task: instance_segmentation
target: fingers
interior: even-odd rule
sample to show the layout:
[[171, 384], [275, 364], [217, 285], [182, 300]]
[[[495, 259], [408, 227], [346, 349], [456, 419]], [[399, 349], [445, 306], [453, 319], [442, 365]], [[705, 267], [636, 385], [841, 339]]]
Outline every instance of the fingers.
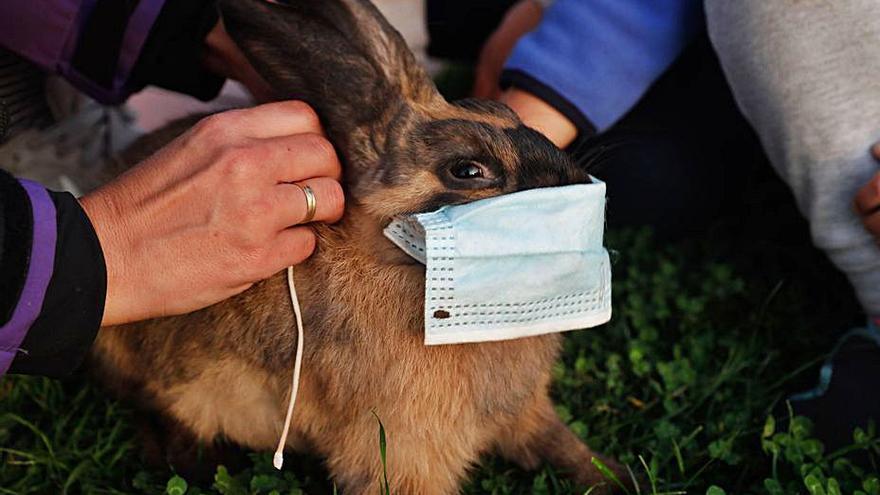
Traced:
[[859, 189], [856, 195], [854, 203], [857, 213], [864, 216], [872, 213], [880, 207], [880, 172]]
[[305, 260], [314, 252], [317, 240], [315, 232], [312, 228], [305, 226], [298, 226], [281, 231], [276, 238], [273, 248], [273, 266], [269, 273], [276, 273], [282, 269], [289, 266], [298, 264]]
[[327, 178], [313, 178], [294, 184], [280, 184], [275, 187], [275, 200], [279, 213], [278, 218], [279, 222], [277, 226], [280, 230], [305, 222], [308, 212], [306, 194], [301, 188], [308, 186], [312, 191], [315, 198], [316, 208], [314, 216], [311, 221], [332, 223], [338, 221], [342, 216], [344, 208], [344, 196], [341, 186], [337, 181]]
[[261, 141], [259, 145], [267, 150], [263, 165], [272, 167], [272, 173], [276, 183], [289, 182], [296, 182], [315, 177], [327, 177], [339, 180], [342, 174], [341, 164], [331, 143], [321, 135], [312, 133], [305, 133], [296, 135], [272, 138]]
[[[880, 171], [865, 184], [858, 191], [854, 199], [854, 209], [859, 216], [865, 229], [880, 241]], [[871, 152], [875, 158], [880, 159], [880, 142], [872, 147]]]
[[862, 223], [866, 230], [870, 233], [877, 239], [880, 235], [880, 213], [872, 213], [874, 214], [865, 215], [861, 217]]
[[301, 101], [292, 100], [269, 103], [246, 109], [232, 110], [211, 116], [207, 120], [218, 121], [215, 125], [225, 127], [230, 131], [237, 131], [247, 137], [264, 139], [297, 134], [308, 133], [323, 135], [323, 131], [316, 112], [308, 105]]

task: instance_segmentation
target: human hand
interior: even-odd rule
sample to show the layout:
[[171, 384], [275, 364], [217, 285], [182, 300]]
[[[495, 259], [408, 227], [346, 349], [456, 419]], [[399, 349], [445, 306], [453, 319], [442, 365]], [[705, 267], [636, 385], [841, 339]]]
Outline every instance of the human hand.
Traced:
[[[875, 238], [880, 244], [880, 171], [874, 177], [861, 187], [854, 199], [854, 209], [859, 216], [864, 226]], [[880, 160], [880, 143], [873, 145], [872, 153], [876, 159]]]
[[258, 73], [228, 34], [221, 19], [209, 33], [205, 39], [205, 53], [203, 63], [208, 70], [218, 75], [239, 81], [247, 88], [257, 102], [268, 102], [277, 99], [277, 95], [268, 83]]
[[503, 67], [515, 45], [522, 36], [536, 28], [540, 22], [543, 15], [543, 7], [535, 0], [521, 0], [507, 12], [499, 25], [483, 46], [475, 68], [475, 81], [473, 91], [473, 96], [486, 99], [498, 99], [501, 93], [499, 86], [499, 80]]
[[532, 128], [543, 134], [559, 148], [566, 148], [577, 136], [578, 130], [574, 123], [554, 107], [529, 92], [515, 88], [510, 88], [500, 95], [500, 101], [508, 106], [517, 113], [524, 125]]
[[344, 199], [340, 181], [341, 166], [330, 143], [324, 138], [315, 112], [302, 102], [288, 101], [217, 114], [206, 118], [157, 153], [107, 185], [80, 199], [96, 231], [105, 256], [108, 280], [103, 325], [114, 325], [143, 319], [189, 312], [205, 307], [244, 291], [256, 282], [307, 258], [315, 248], [315, 233], [309, 226], [296, 226], [307, 216], [305, 194], [293, 181], [311, 187], [318, 203], [314, 221], [334, 222], [342, 217]]

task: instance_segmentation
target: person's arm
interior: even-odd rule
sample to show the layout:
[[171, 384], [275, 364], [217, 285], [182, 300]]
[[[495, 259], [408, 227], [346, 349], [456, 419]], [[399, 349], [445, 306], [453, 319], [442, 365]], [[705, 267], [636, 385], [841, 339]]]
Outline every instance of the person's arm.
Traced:
[[105, 267], [102, 252], [92, 225], [75, 198], [68, 193], [51, 192], [31, 181], [19, 181], [0, 170], [0, 291], [0, 374], [7, 371], [54, 376], [63, 376], [76, 368], [93, 340], [102, 318], [106, 287]]
[[132, 93], [149, 84], [188, 94], [207, 100], [217, 95], [226, 76], [247, 80], [251, 74], [237, 74], [245, 71], [234, 64], [217, 64], [214, 59], [228, 56], [226, 37], [216, 35], [223, 32], [214, 0], [142, 0], [135, 2], [123, 2], [116, 0], [34, 0], [25, 2], [14, 2], [4, 7], [4, 15], [0, 17], [0, 46], [27, 59], [49, 72], [60, 74], [89, 95], [106, 104], [119, 104]]
[[629, 1], [605, 0], [587, 2], [579, 0], [557, 0], [544, 10], [538, 22], [535, 18], [542, 2], [525, 0], [513, 14], [529, 18], [525, 20], [506, 19], [497, 32], [503, 34], [511, 28], [505, 24], [526, 27], [536, 24], [537, 28], [519, 38], [504, 66], [500, 79], [501, 87], [510, 91], [500, 97], [522, 116], [526, 124], [546, 131], [551, 140], [564, 147], [578, 134], [591, 134], [607, 129], [623, 116], [670, 65], [702, 26], [701, 2], [697, 0], [633, 0]]
[[77, 201], [71, 194], [49, 192], [41, 186], [0, 174], [0, 372], [62, 376], [80, 364], [99, 327], [194, 311], [240, 293], [253, 284], [309, 257], [316, 244], [315, 231], [301, 223], [308, 214], [305, 193], [297, 184], [311, 187], [317, 203], [313, 221], [334, 222], [342, 216], [344, 203], [339, 162], [313, 110], [302, 102], [286, 101], [211, 115], [133, 169]]

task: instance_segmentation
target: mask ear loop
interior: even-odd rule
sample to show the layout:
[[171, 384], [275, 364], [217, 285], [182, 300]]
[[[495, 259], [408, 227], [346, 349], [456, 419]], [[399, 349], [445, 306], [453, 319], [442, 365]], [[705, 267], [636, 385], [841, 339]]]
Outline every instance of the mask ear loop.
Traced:
[[303, 328], [301, 310], [296, 291], [293, 274], [293, 266], [287, 267], [287, 279], [291, 303], [294, 311], [297, 329], [297, 344], [294, 369], [292, 380], [290, 397], [283, 429], [278, 445], [273, 457], [273, 464], [276, 469], [281, 470], [283, 463], [283, 451], [288, 435], [295, 403], [298, 391], [300, 378], [303, 349]]

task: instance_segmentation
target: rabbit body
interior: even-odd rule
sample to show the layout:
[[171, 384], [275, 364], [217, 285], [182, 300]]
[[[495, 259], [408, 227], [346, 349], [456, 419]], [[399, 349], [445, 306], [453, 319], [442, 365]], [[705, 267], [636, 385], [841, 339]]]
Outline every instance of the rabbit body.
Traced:
[[[455, 494], [467, 471], [484, 453], [497, 452], [529, 469], [546, 460], [587, 487], [604, 481], [590, 462], [596, 455], [558, 419], [548, 394], [552, 365], [558, 356], [561, 337], [556, 334], [494, 343], [424, 346], [423, 316], [425, 269], [382, 237], [382, 230], [394, 214], [430, 210], [442, 204], [460, 203], [526, 188], [587, 181], [587, 176], [547, 140], [523, 126], [510, 110], [498, 104], [475, 102], [451, 105], [441, 98], [394, 31], [367, 1], [293, 2], [287, 7], [257, 1], [231, 0], [222, 2], [225, 25], [263, 76], [282, 93], [304, 99], [316, 108], [345, 165], [347, 210], [339, 224], [315, 226], [319, 240], [316, 254], [294, 269], [304, 319], [303, 370], [288, 447], [318, 453], [345, 494], [375, 491], [382, 471], [374, 411], [387, 431], [389, 480], [394, 494]], [[165, 418], [205, 444], [224, 438], [254, 450], [273, 450], [283, 425], [296, 347], [296, 327], [284, 275], [280, 273], [233, 298], [194, 313], [100, 330], [91, 360], [97, 374], [112, 389]], [[137, 163], [184, 130], [193, 121], [180, 123], [139, 141], [126, 155], [124, 162]], [[448, 168], [463, 160], [478, 162], [487, 175], [478, 182], [464, 182], [449, 175]], [[301, 60], [308, 70], [294, 71], [285, 60]], [[347, 75], [344, 79], [330, 77], [324, 69]], [[355, 82], [365, 89], [352, 91]]]
[[[590, 467], [586, 449], [556, 418], [547, 393], [552, 365], [558, 353], [559, 336], [552, 335], [505, 342], [443, 346], [424, 346], [421, 315], [424, 269], [415, 265], [382, 265], [372, 256], [356, 226], [357, 212], [351, 209], [339, 227], [321, 229], [321, 248], [309, 261], [296, 267], [296, 279], [305, 318], [304, 366], [289, 446], [312, 449], [323, 456], [336, 481], [351, 494], [374, 488], [381, 471], [375, 413], [383, 421], [388, 437], [388, 471], [397, 493], [454, 493], [469, 466], [494, 447], [527, 457], [520, 460], [533, 467], [544, 449], [561, 447], [572, 458], [570, 464]], [[228, 301], [193, 314], [102, 330], [95, 349], [119, 389], [148, 399], [149, 408], [170, 415], [206, 443], [222, 437], [256, 450], [273, 450], [283, 422], [295, 347], [295, 327], [284, 277], [279, 275]], [[554, 433], [563, 435], [569, 446], [550, 445]]]

